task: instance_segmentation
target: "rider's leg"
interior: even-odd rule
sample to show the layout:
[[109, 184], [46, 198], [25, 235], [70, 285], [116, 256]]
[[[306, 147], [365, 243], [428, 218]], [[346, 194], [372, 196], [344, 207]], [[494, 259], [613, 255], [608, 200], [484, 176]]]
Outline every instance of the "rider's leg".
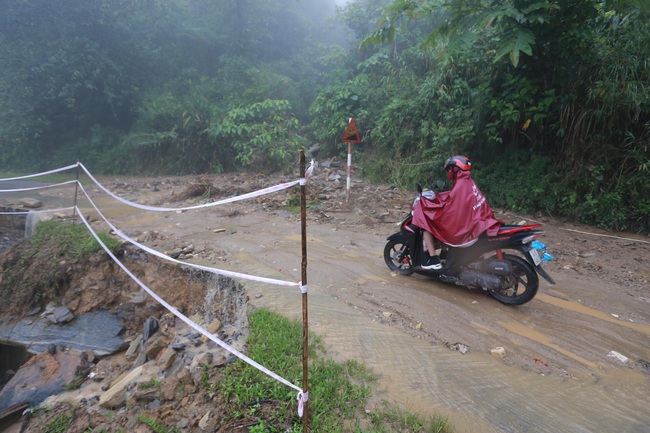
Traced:
[[442, 266], [439, 258], [436, 254], [435, 245], [435, 239], [431, 233], [425, 230], [423, 234], [427, 250], [429, 254], [429, 258], [422, 266], [423, 269], [433, 269], [437, 270], [442, 268]]
[[424, 238], [427, 250], [430, 256], [434, 256], [436, 255], [435, 244], [435, 239], [431, 232], [424, 230], [423, 236]]

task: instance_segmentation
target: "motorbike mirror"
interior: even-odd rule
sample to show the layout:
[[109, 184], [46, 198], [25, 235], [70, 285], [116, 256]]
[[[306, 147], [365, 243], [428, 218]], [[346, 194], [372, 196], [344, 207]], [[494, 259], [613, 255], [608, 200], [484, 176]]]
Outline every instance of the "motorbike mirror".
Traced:
[[446, 184], [444, 180], [438, 179], [435, 183], [435, 188], [438, 190], [443, 190]]
[[422, 186], [419, 182], [415, 185], [417, 185], [417, 190], [420, 195], [422, 194], [423, 190]]

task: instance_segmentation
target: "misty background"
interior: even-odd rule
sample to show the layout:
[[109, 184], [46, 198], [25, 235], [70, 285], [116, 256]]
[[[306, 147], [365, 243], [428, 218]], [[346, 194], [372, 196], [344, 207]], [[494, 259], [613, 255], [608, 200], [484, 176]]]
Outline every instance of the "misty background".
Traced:
[[647, 2], [638, 0], [600, 1], [596, 0], [519, 2], [512, 0], [493, 2], [372, 0], [59, 0], [0, 0], [0, 170], [30, 172], [68, 165], [80, 160], [95, 173], [157, 175], [211, 173], [240, 170], [270, 173], [294, 169], [297, 150], [320, 145], [320, 157], [345, 156], [346, 145], [340, 142], [350, 116], [356, 119], [363, 141], [354, 147], [359, 176], [407, 187], [441, 178], [443, 161], [452, 154], [468, 154], [474, 162], [473, 174], [494, 206], [560, 215], [609, 228], [650, 232], [650, 19]]

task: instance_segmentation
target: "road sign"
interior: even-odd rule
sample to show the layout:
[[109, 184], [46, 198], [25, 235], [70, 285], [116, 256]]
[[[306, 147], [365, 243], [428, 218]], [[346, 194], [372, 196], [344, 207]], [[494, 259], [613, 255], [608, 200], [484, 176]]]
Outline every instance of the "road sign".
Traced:
[[360, 135], [357, 129], [354, 119], [350, 117], [348, 126], [343, 136], [342, 141], [343, 142], [353, 143], [357, 143], [361, 142]]

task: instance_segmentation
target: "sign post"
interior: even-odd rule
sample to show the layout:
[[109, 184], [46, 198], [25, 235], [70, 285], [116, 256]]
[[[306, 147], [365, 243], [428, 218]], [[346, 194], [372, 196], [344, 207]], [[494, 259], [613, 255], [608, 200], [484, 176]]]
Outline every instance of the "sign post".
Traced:
[[350, 199], [351, 173], [352, 149], [352, 143], [357, 143], [361, 142], [360, 136], [355, 123], [354, 118], [349, 118], [348, 125], [342, 139], [342, 142], [348, 142], [347, 174], [346, 193], [346, 204]]

